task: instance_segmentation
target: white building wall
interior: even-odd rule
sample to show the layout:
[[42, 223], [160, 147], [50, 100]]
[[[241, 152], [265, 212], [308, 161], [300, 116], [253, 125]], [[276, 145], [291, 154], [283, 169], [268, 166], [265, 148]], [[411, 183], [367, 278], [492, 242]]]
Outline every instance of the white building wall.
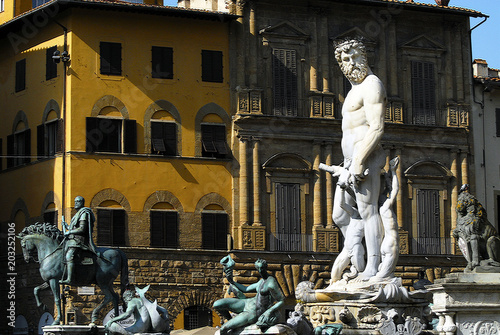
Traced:
[[227, 5], [225, 0], [179, 0], [178, 3], [178, 7], [190, 8], [195, 9], [200, 9], [212, 11], [227, 12], [229, 12]]

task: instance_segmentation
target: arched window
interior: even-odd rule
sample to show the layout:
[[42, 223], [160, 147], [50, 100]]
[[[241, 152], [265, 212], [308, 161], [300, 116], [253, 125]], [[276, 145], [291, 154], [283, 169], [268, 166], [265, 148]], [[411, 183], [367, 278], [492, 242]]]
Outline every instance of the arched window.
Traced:
[[210, 103], [200, 108], [196, 116], [195, 123], [196, 142], [195, 147], [195, 156], [201, 157], [227, 158], [230, 153], [229, 147], [227, 144], [230, 138], [228, 130], [231, 123], [230, 117], [223, 108], [214, 103]]
[[86, 152], [137, 153], [137, 138], [136, 121], [128, 119], [128, 112], [123, 103], [114, 97], [110, 96], [105, 96], [98, 101], [94, 106], [92, 112], [92, 116], [86, 118]]
[[124, 208], [114, 200], [108, 200], [101, 203], [97, 209], [97, 245], [116, 246], [126, 246], [126, 226], [127, 214]]
[[7, 167], [13, 167], [29, 163], [30, 162], [31, 148], [31, 131], [28, 126], [26, 115], [21, 111], [19, 111], [15, 119], [12, 134], [7, 136]]
[[201, 213], [202, 223], [202, 249], [223, 250], [227, 250], [228, 216], [221, 206], [213, 204], [205, 207]]
[[150, 242], [152, 247], [178, 248], [178, 213], [170, 203], [156, 203], [150, 211], [150, 234], [151, 232]]
[[58, 221], [58, 212], [55, 203], [51, 202], [53, 203], [49, 203], [45, 210], [43, 214], [43, 222], [46, 223], [51, 223], [55, 225], [57, 225]]
[[63, 130], [62, 121], [60, 118], [60, 112], [58, 104], [52, 99], [46, 106], [42, 120], [42, 124], [37, 127], [37, 154], [39, 159], [53, 156], [57, 153], [62, 151], [63, 137]]
[[167, 156], [182, 156], [181, 139], [181, 118], [180, 114], [174, 105], [165, 100], [157, 100], [147, 108], [144, 117], [144, 133], [145, 153], [157, 154]]

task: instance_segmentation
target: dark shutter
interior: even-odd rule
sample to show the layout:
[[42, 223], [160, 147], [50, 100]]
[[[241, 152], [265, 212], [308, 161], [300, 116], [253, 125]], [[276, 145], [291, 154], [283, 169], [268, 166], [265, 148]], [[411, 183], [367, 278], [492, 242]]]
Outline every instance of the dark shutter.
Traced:
[[496, 120], [496, 136], [499, 137], [500, 137], [500, 108], [497, 108], [495, 112]]
[[435, 87], [434, 64], [428, 62], [412, 61], [412, 96], [413, 116], [414, 124], [425, 125], [436, 125], [436, 110]]
[[49, 80], [53, 78], [57, 77], [57, 63], [54, 62], [52, 57], [54, 53], [57, 50], [57, 46], [49, 47], [46, 51], [46, 80]]
[[227, 214], [223, 213], [219, 213], [215, 215], [216, 219], [215, 224], [215, 243], [214, 249], [223, 250], [227, 250], [227, 242], [228, 222], [228, 218]]
[[45, 150], [45, 125], [43, 124], [37, 126], [37, 153], [38, 159], [44, 158], [41, 156], [45, 156], [46, 155]]
[[175, 156], [177, 153], [177, 128], [176, 123], [170, 122], [164, 122], [163, 125], [163, 135], [165, 147], [165, 155], [170, 155]]
[[220, 51], [202, 50], [202, 81], [209, 82], [223, 82], [223, 53]]
[[23, 153], [24, 157], [25, 158], [21, 159], [22, 164], [26, 164], [30, 163], [31, 159], [31, 129], [27, 129], [23, 131], [22, 136], [24, 136], [24, 151]]
[[97, 240], [99, 245], [112, 245], [112, 210], [99, 209], [97, 214]]
[[104, 42], [100, 42], [100, 70], [101, 74], [112, 75], [121, 75], [122, 70], [121, 63], [121, 43]]
[[202, 248], [205, 249], [214, 249], [215, 245], [215, 214], [211, 213], [202, 213]]
[[26, 87], [26, 59], [23, 59], [16, 62], [15, 84], [15, 92], [23, 91]]
[[178, 244], [178, 235], [177, 237], [178, 229], [178, 216], [177, 212], [171, 211], [166, 211], [168, 212], [164, 212], [165, 222], [165, 246], [169, 248], [177, 248]]
[[58, 153], [63, 152], [64, 138], [64, 121], [63, 119], [59, 119], [57, 122], [56, 137], [56, 149], [55, 147], [56, 153]]
[[103, 137], [102, 132], [98, 130], [99, 122], [99, 118], [91, 117], [86, 117], [86, 152], [96, 152], [101, 142]]
[[298, 86], [297, 71], [296, 50], [282, 49], [273, 49], [273, 98], [274, 104], [273, 108], [275, 116], [276, 115], [297, 116], [298, 110]]
[[162, 212], [158, 211], [150, 211], [150, 240], [151, 246], [156, 247], [163, 247], [165, 242], [164, 241], [164, 232], [163, 217]]
[[223, 125], [215, 125], [211, 127], [213, 127], [214, 137], [214, 142], [217, 152], [220, 156], [219, 157], [221, 158], [228, 153], [228, 151], [226, 143], [226, 135], [225, 126]]
[[441, 254], [440, 235], [440, 216], [439, 191], [431, 189], [419, 189], [417, 192], [417, 226], [418, 230], [417, 247], [417, 254]]
[[136, 153], [137, 151], [137, 132], [136, 121], [127, 119], [125, 120], [124, 121], [124, 152], [127, 153]]
[[13, 167], [14, 165], [14, 161], [15, 161], [13, 157], [14, 155], [14, 135], [12, 134], [7, 136], [7, 168]]
[[113, 215], [112, 226], [112, 241], [114, 246], [125, 246], [126, 224], [126, 214], [124, 210], [112, 210]]
[[0, 171], [3, 170], [3, 139], [0, 138]]
[[169, 47], [162, 47], [152, 46], [152, 77], [154, 78], [173, 79], [173, 49]]
[[276, 183], [275, 189], [276, 193], [276, 233], [281, 235], [277, 235], [277, 250], [300, 251], [301, 249], [301, 243], [300, 236], [301, 232], [300, 213], [300, 185], [293, 183]]
[[214, 135], [214, 131], [212, 125], [201, 125], [202, 141], [202, 156], [205, 157], [213, 157], [215, 152], [217, 154], [217, 150], [214, 141], [215, 140]]

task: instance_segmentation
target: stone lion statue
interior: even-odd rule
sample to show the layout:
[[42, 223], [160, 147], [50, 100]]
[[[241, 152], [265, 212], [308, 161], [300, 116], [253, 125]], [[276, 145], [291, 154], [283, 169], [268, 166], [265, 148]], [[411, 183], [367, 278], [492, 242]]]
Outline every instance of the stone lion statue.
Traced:
[[470, 271], [474, 269], [478, 266], [485, 267], [498, 267], [498, 272], [500, 272], [500, 238], [495, 228], [488, 222], [486, 211], [476, 197], [469, 193], [469, 184], [463, 184], [460, 190], [456, 208], [457, 214], [457, 222], [456, 229], [453, 230], [452, 234], [458, 241], [461, 250], [468, 263], [466, 270]]

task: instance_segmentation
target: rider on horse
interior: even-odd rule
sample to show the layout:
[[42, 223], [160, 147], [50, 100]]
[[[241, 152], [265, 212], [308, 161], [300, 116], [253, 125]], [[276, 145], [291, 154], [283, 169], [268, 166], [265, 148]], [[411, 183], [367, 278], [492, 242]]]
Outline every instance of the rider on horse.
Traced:
[[75, 258], [81, 251], [86, 250], [98, 256], [95, 245], [92, 238], [93, 226], [95, 221], [95, 217], [91, 209], [84, 206], [85, 201], [83, 197], [77, 196], [74, 201], [75, 203], [75, 209], [79, 211], [72, 217], [69, 227], [67, 226], [66, 222], [63, 222], [63, 229], [66, 241], [65, 244], [65, 258], [67, 265], [67, 275], [66, 279], [60, 281], [60, 284], [70, 285], [74, 283], [74, 276]]

